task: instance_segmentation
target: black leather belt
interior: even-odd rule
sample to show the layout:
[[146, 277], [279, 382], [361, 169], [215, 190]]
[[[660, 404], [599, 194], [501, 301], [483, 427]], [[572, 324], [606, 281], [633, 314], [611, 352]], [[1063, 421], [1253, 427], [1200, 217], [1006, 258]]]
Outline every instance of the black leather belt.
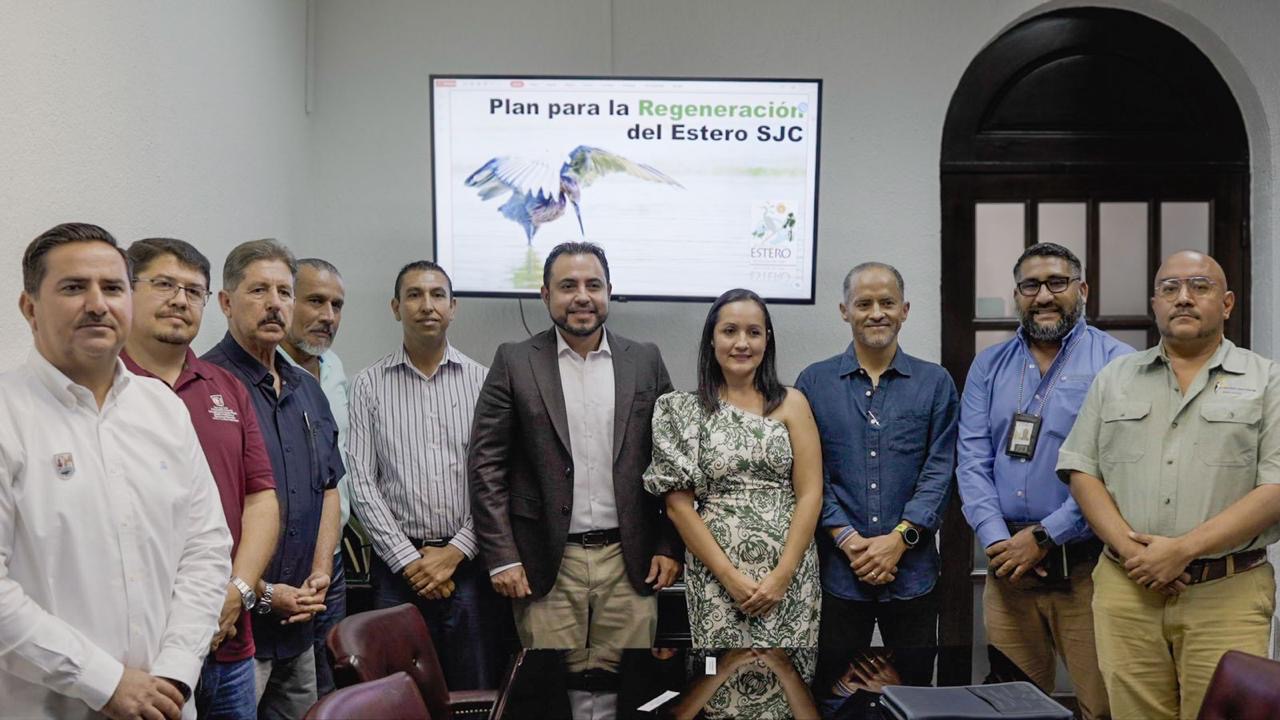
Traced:
[[580, 545], [584, 547], [601, 547], [621, 542], [621, 534], [618, 528], [604, 530], [596, 530], [580, 533], [568, 533], [566, 543]]
[[409, 537], [409, 540], [417, 550], [424, 547], [434, 547], [438, 548], [447, 546], [450, 542], [452, 538], [434, 539], [422, 539]]
[[1095, 563], [1102, 551], [1103, 543], [1095, 538], [1087, 540], [1068, 544], [1065, 546], [1068, 565], [1073, 567], [1081, 563]]
[[[1236, 575], [1259, 566], [1267, 562], [1266, 549], [1260, 548], [1213, 559], [1196, 559], [1189, 564], [1184, 571], [1191, 576], [1190, 584], [1197, 584]], [[1105, 553], [1109, 559], [1117, 563], [1121, 562], [1118, 555], [1111, 547], [1107, 545]]]

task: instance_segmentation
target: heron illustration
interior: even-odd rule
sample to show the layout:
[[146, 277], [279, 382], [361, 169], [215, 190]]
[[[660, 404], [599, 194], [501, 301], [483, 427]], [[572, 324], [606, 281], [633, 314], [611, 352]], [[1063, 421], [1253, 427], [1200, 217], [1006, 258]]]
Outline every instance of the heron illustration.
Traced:
[[602, 149], [583, 145], [574, 149], [557, 172], [545, 162], [510, 156], [492, 158], [467, 178], [464, 185], [476, 188], [481, 199], [486, 201], [506, 191], [511, 193], [505, 203], [498, 208], [503, 216], [523, 227], [529, 246], [540, 226], [562, 217], [569, 202], [573, 205], [581, 233], [585, 237], [580, 208], [581, 190], [607, 174], [623, 172], [643, 180], [683, 187], [672, 178], [648, 165], [634, 162], [626, 158]]

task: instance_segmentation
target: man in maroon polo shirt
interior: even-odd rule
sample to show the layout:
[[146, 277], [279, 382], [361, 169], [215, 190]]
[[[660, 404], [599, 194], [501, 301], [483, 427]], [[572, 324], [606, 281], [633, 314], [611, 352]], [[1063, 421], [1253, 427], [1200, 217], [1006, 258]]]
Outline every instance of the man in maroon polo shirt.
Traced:
[[189, 346], [199, 330], [209, 292], [210, 262], [190, 244], [176, 239], [155, 238], [135, 241], [127, 251], [134, 267], [133, 322], [122, 359], [131, 372], [165, 381], [185, 403], [218, 488], [232, 540], [232, 571], [217, 629], [195, 695], [199, 718], [251, 720], [257, 716], [254, 680], [254, 646], [249, 610], [258, 602], [253, 589], [274, 553], [279, 527], [278, 506], [270, 461], [253, 407], [243, 384], [226, 370], [197, 358]]

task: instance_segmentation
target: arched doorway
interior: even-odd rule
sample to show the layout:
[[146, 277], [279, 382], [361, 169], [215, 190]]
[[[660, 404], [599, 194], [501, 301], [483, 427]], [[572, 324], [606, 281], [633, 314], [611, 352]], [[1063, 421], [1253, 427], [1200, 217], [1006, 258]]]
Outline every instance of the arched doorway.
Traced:
[[[1083, 259], [1089, 288], [1088, 321], [1139, 348], [1155, 343], [1156, 334], [1148, 303], [1152, 278], [1162, 256], [1181, 248], [1201, 249], [1215, 256], [1224, 267], [1240, 308], [1227, 325], [1228, 338], [1249, 346], [1249, 149], [1244, 123], [1234, 96], [1209, 59], [1183, 35], [1150, 17], [1117, 9], [1071, 8], [1035, 16], [1011, 28], [986, 46], [968, 66], [953, 96], [945, 123], [941, 153], [942, 361], [960, 387], [976, 351], [1012, 336], [1015, 327], [1011, 267], [1022, 248], [1047, 239], [1070, 247]], [[975, 598], [985, 579], [985, 557], [976, 550], [956, 500], [950, 510], [942, 534], [944, 614], [940, 631], [945, 642], [967, 642], [973, 638]]]

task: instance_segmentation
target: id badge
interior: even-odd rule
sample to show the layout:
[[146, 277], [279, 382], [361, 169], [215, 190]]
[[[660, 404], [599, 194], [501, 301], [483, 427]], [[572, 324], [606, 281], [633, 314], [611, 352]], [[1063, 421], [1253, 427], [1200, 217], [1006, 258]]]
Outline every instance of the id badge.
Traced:
[[1015, 413], [1006, 444], [1006, 454], [1011, 457], [1026, 459], [1031, 459], [1034, 455], [1041, 424], [1041, 418], [1037, 416], [1023, 413]]

